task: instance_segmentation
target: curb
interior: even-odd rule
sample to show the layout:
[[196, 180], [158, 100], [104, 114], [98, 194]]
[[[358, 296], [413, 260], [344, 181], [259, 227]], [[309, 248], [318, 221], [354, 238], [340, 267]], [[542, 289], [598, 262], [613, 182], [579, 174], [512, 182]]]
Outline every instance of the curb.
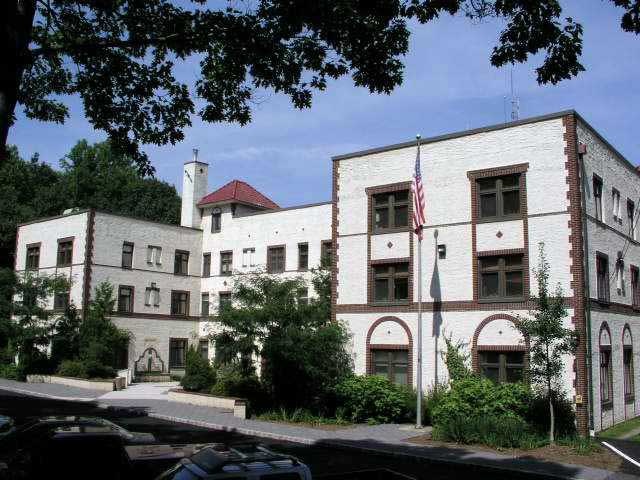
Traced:
[[40, 392], [36, 392], [29, 390], [21, 389], [4, 385], [0, 385], [0, 390], [10, 391], [15, 393], [19, 393], [32, 396], [45, 398], [59, 400], [73, 401], [82, 402], [89, 402], [97, 400], [98, 397], [77, 397], [59, 396]]

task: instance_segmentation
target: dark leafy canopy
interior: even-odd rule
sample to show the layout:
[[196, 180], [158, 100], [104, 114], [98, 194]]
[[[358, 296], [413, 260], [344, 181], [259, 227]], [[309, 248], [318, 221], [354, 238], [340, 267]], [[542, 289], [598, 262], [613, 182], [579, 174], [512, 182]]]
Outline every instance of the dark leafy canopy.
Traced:
[[[543, 53], [544, 59], [536, 74], [540, 83], [555, 83], [581, 72], [582, 26], [570, 18], [563, 18], [559, 0], [321, 0], [234, 2], [185, 1], [179, 6], [168, 0], [5, 0], [0, 11], [0, 45], [13, 45], [0, 56], [0, 140], [3, 147], [17, 102], [29, 118], [63, 123], [69, 112], [61, 96], [76, 94], [82, 98], [86, 117], [98, 129], [107, 132], [115, 146], [136, 159], [141, 171], [152, 171], [147, 156], [138, 150], [137, 144], [173, 144], [181, 140], [194, 112], [207, 122], [249, 122], [255, 90], [268, 89], [288, 95], [296, 108], [310, 107], [313, 90], [325, 90], [328, 80], [351, 74], [355, 84], [377, 93], [389, 93], [402, 82], [403, 68], [401, 57], [408, 52], [410, 20], [425, 24], [443, 14], [464, 13], [471, 18], [498, 17], [506, 23], [490, 59], [495, 66], [524, 61], [532, 54]], [[609, 0], [622, 10], [622, 29], [640, 33], [640, 0]], [[174, 65], [192, 56], [200, 60], [200, 73], [193, 88], [175, 77]], [[196, 108], [194, 95], [202, 101]]]

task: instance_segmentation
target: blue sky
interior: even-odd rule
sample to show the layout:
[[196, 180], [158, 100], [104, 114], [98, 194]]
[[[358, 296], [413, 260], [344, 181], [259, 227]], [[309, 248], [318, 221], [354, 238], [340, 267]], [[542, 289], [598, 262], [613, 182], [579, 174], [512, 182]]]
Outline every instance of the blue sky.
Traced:
[[[331, 156], [412, 139], [419, 132], [424, 137], [504, 122], [504, 96], [509, 94], [510, 68], [496, 69], [489, 64], [489, 57], [502, 25], [494, 20], [474, 25], [464, 18], [447, 16], [427, 25], [413, 25], [410, 51], [405, 60], [405, 82], [390, 95], [370, 95], [366, 89], [354, 87], [350, 77], [332, 82], [326, 92], [316, 94], [312, 108], [302, 111], [294, 109], [287, 98], [276, 94], [266, 94], [254, 110], [252, 123], [244, 127], [228, 124], [205, 124], [195, 116], [184, 141], [176, 146], [144, 147], [157, 171], [157, 177], [181, 187], [182, 163], [190, 158], [192, 148], [199, 148], [201, 160], [209, 162], [209, 185], [210, 191], [235, 178], [244, 179], [282, 206], [331, 200]], [[529, 63], [515, 66], [513, 72], [516, 94], [520, 99], [520, 118], [575, 108], [624, 155], [636, 165], [640, 160], [640, 37], [620, 31], [619, 24], [621, 12], [607, 0], [565, 1], [565, 14], [583, 23], [585, 29], [583, 63], [587, 69], [578, 78], [553, 86], [537, 86], [534, 70], [541, 60], [534, 57]], [[9, 133], [9, 142], [17, 145], [24, 157], [39, 151], [41, 159], [55, 166], [78, 139], [103, 140], [105, 134], [93, 130], [84, 118], [80, 102], [71, 98], [71, 118], [62, 126], [26, 120], [18, 111], [18, 121]], [[197, 64], [190, 62], [180, 67], [180, 78], [193, 79], [197, 72]]]

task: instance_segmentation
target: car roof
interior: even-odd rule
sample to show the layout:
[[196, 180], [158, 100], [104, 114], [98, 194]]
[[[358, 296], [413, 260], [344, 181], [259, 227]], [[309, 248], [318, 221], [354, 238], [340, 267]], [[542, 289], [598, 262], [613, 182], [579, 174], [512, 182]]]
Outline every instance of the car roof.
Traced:
[[301, 465], [295, 457], [276, 453], [264, 447], [253, 444], [242, 444], [227, 448], [223, 445], [218, 444], [207, 446], [197, 452], [188, 459], [184, 459], [185, 465], [191, 463], [209, 475], [216, 473], [231, 473], [263, 471], [280, 471], [284, 469], [290, 469]]

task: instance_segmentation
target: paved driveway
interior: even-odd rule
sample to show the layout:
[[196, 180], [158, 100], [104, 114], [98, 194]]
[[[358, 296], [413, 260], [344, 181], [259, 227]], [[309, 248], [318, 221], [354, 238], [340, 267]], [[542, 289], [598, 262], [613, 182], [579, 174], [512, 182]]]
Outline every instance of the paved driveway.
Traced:
[[142, 383], [135, 383], [130, 385], [124, 390], [109, 392], [103, 395], [99, 396], [99, 400], [122, 400], [137, 399], [160, 400], [168, 400], [167, 395], [169, 390], [178, 386], [179, 382], [146, 382]]

